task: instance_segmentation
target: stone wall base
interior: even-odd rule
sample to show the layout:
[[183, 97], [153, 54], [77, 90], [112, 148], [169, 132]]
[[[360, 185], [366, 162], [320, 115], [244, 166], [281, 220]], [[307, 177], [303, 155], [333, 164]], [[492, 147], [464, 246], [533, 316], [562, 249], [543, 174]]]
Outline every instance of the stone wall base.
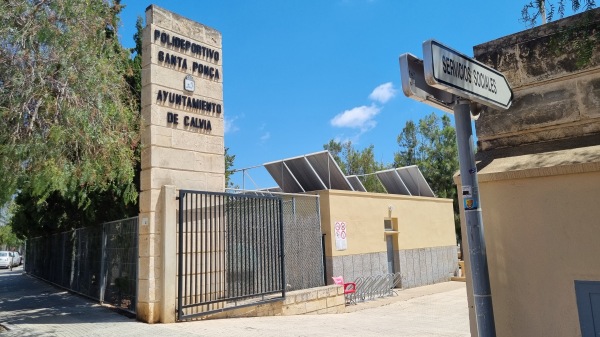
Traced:
[[199, 320], [208, 319], [272, 316], [284, 316], [293, 315], [345, 313], [345, 300], [343, 292], [343, 287], [336, 285], [326, 286], [287, 292], [285, 299], [278, 301], [239, 308], [208, 315], [197, 318]]
[[[399, 250], [394, 252], [394, 273], [401, 273], [401, 288], [409, 288], [449, 281], [451, 277], [456, 275], [458, 268], [458, 257], [456, 245]], [[346, 282], [351, 282], [361, 277], [368, 277], [389, 274], [386, 251], [377, 253], [359, 254], [326, 258], [326, 269], [328, 282], [332, 282], [331, 276], [343, 276]]]

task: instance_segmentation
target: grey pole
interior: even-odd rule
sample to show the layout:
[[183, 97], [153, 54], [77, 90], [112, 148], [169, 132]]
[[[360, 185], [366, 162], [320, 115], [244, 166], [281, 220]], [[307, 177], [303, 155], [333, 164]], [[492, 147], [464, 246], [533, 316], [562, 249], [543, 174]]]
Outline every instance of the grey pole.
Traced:
[[466, 223], [466, 231], [469, 248], [470, 266], [477, 327], [479, 337], [495, 337], [496, 335], [489, 278], [483, 225], [479, 200], [477, 172], [474, 156], [470, 110], [470, 101], [459, 99], [453, 108], [455, 118], [457, 143], [459, 155], [460, 174], [462, 187], [462, 192], [464, 201], [463, 205]]

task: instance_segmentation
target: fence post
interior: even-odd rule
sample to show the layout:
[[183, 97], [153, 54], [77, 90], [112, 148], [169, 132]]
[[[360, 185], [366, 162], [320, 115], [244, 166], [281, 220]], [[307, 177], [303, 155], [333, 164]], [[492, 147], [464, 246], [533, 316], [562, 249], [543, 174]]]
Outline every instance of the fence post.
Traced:
[[106, 252], [107, 238], [107, 233], [106, 228], [107, 224], [102, 224], [101, 241], [101, 259], [100, 280], [100, 284], [99, 299], [100, 303], [104, 303], [104, 298], [106, 287], [106, 260], [107, 256]]
[[279, 213], [279, 231], [280, 247], [281, 256], [280, 260], [281, 266], [281, 279], [282, 297], [286, 298], [285, 297], [286, 290], [285, 269], [285, 252], [284, 237], [283, 232], [284, 234], [283, 217], [283, 198], [278, 199]]

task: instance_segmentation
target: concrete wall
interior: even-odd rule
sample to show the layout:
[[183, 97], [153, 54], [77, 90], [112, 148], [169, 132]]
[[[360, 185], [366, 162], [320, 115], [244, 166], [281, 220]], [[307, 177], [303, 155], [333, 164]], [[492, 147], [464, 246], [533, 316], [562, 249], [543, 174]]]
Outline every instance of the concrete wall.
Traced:
[[[331, 281], [331, 277], [342, 275], [347, 282], [361, 277], [388, 274], [386, 235], [391, 235], [393, 239], [395, 271], [401, 273], [406, 287], [423, 285], [448, 280], [457, 267], [456, 241], [454, 227], [452, 200], [448, 199], [346, 191], [330, 190], [319, 191], [321, 207], [321, 223], [325, 239], [326, 271], [327, 279]], [[347, 229], [347, 250], [337, 250], [335, 239], [335, 222], [345, 222]], [[386, 231], [384, 227], [384, 219], [393, 219], [394, 227], [392, 231]]]
[[[458, 262], [456, 245], [398, 250], [394, 251], [395, 272], [401, 274], [401, 287], [405, 289], [448, 281], [457, 271]], [[327, 277], [343, 275], [345, 280], [355, 280], [360, 277], [388, 274], [387, 256], [386, 252], [377, 252], [379, 253], [358, 254], [339, 256], [326, 256], [326, 273]]]
[[450, 246], [446, 246], [401, 250], [397, 252], [402, 283], [402, 288], [409, 288], [449, 281], [456, 273], [458, 264], [457, 249], [455, 244]]
[[[600, 10], [569, 18], [474, 47], [475, 57], [503, 72], [513, 86], [515, 97], [513, 106], [506, 111], [491, 110], [482, 114], [475, 124], [480, 143], [476, 156], [483, 222], [497, 336], [581, 336], [574, 284], [575, 280], [600, 280], [600, 246], [597, 239], [600, 235], [600, 209], [598, 205], [600, 186], [600, 53], [596, 48], [585, 64], [577, 63], [578, 46], [584, 44], [591, 31], [600, 29]], [[472, 335], [477, 336], [471, 281], [468, 276], [467, 283]], [[471, 275], [468, 247], [464, 247], [468, 275]], [[555, 43], [560, 40], [567, 41], [563, 49], [555, 49]], [[565, 40], [564, 30], [577, 32]], [[462, 234], [466, 233], [463, 220]]]

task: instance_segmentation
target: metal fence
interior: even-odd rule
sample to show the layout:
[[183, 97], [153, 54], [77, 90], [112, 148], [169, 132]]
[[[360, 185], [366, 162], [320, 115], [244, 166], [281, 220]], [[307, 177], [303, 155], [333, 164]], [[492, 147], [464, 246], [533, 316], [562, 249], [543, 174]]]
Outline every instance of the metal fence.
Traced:
[[136, 286], [138, 251], [138, 217], [105, 223], [99, 226], [89, 227], [56, 234], [46, 237], [29, 238], [26, 243], [25, 272], [55, 284], [104, 303], [108, 303], [116, 307], [130, 311], [135, 312], [137, 290]]
[[286, 291], [306, 289], [326, 285], [324, 277], [325, 270], [324, 266], [323, 239], [320, 222], [319, 200], [318, 196], [308, 195], [290, 195], [283, 194], [283, 209], [284, 247], [286, 286]]
[[285, 293], [284, 280], [282, 223], [282, 202], [280, 198], [222, 193], [179, 190], [178, 263], [178, 296], [177, 300], [178, 318], [181, 320], [248, 305], [253, 305], [283, 298]]
[[286, 291], [291, 291], [323, 286], [327, 284], [325, 277], [325, 261], [323, 236], [321, 228], [319, 196], [310, 194], [299, 194], [268, 191], [252, 191], [229, 189], [233, 193], [264, 196], [278, 196], [282, 198], [283, 205], [284, 258]]

